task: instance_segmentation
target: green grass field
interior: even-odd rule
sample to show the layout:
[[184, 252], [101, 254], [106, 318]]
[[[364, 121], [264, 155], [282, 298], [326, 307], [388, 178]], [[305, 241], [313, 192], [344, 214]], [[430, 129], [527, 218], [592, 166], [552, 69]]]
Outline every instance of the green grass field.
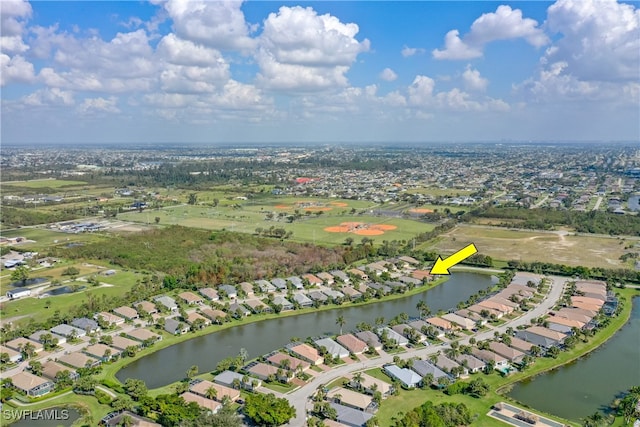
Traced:
[[[131, 289], [138, 279], [143, 277], [142, 273], [118, 270], [115, 275], [108, 276], [97, 275], [102, 286], [94, 286], [84, 281], [78, 280], [71, 282], [64, 282], [62, 286], [75, 285], [85, 288], [72, 293], [42, 298], [31, 297], [2, 303], [0, 314], [4, 320], [16, 317], [15, 324], [27, 323], [30, 318], [44, 319], [53, 315], [55, 311], [65, 312], [87, 299], [89, 295], [99, 300], [103, 295], [109, 297], [119, 296]], [[61, 271], [65, 269], [67, 266], [44, 270], [39, 274], [33, 274], [32, 277], [54, 277], [68, 280], [68, 276], [60, 276]], [[105, 270], [85, 266], [80, 264], [72, 264], [88, 277], [93, 273]]]
[[102, 241], [107, 238], [103, 234], [91, 233], [72, 234], [49, 230], [44, 228], [40, 228], [24, 227], [26, 228], [8, 230], [1, 233], [3, 237], [23, 237], [34, 242], [21, 243], [18, 247], [30, 250], [39, 251], [43, 251], [55, 245], [66, 245], [76, 243], [89, 243]]
[[36, 189], [41, 188], [55, 188], [70, 187], [86, 185], [88, 183], [84, 181], [71, 180], [49, 179], [38, 179], [40, 180], [20, 181], [9, 181], [0, 183], [1, 186], [12, 186], [19, 187]]
[[[248, 233], [255, 233], [257, 228], [267, 229], [271, 227], [282, 228], [293, 233], [292, 240], [304, 242], [314, 242], [318, 244], [334, 245], [343, 243], [348, 236], [358, 242], [365, 236], [352, 233], [334, 233], [323, 230], [327, 227], [336, 226], [343, 222], [361, 222], [371, 224], [389, 224], [398, 228], [376, 236], [367, 236], [377, 242], [385, 240], [409, 240], [417, 234], [433, 229], [433, 225], [407, 219], [389, 218], [358, 214], [360, 212], [366, 213], [371, 206], [370, 202], [332, 199], [313, 199], [314, 206], [309, 209], [312, 213], [307, 215], [304, 208], [295, 204], [303, 199], [295, 198], [270, 198], [264, 201], [232, 201], [222, 202], [216, 207], [210, 207], [183, 205], [156, 210], [149, 210], [141, 212], [133, 211], [119, 214], [117, 219], [142, 223], [155, 223], [155, 217], [159, 218], [159, 225], [173, 224], [215, 230], [227, 230]], [[285, 217], [294, 214], [297, 209], [302, 217], [289, 224]], [[272, 214], [274, 219], [268, 220], [267, 216]], [[326, 209], [320, 214], [316, 214], [322, 208]], [[351, 210], [356, 209], [356, 214]]]

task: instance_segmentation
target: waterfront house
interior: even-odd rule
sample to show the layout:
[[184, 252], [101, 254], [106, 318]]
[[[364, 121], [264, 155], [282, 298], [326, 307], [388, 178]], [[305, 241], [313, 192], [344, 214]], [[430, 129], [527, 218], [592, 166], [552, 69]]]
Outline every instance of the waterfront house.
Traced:
[[430, 271], [417, 269], [411, 272], [411, 277], [412, 277], [421, 281], [426, 281], [424, 280], [430, 281], [434, 278]]
[[247, 372], [251, 375], [260, 379], [264, 381], [268, 380], [272, 378], [282, 382], [288, 382], [291, 378], [293, 376], [291, 371], [286, 369], [281, 368], [270, 364], [266, 364], [261, 362], [252, 362], [243, 368]]
[[511, 363], [517, 364], [521, 362], [525, 355], [525, 353], [508, 346], [501, 342], [491, 341], [489, 344], [489, 349], [495, 353], [507, 359]]
[[558, 346], [564, 342], [566, 335], [560, 332], [554, 331], [550, 329], [539, 326], [533, 326], [526, 329], [517, 331], [515, 336], [547, 350], [549, 347]]
[[165, 296], [161, 296], [154, 298], [154, 301], [161, 306], [165, 308], [170, 312], [174, 312], [178, 311], [178, 306], [175, 300], [172, 298], [168, 296], [164, 295]]
[[343, 286], [341, 289], [342, 293], [351, 300], [356, 300], [362, 297], [362, 293], [350, 286]]
[[[266, 357], [266, 361], [277, 367], [283, 367], [288, 364], [288, 369], [295, 371], [300, 370], [304, 371], [310, 368], [310, 363], [306, 361], [299, 359], [287, 354], [280, 352], [275, 352]], [[286, 360], [289, 362], [284, 362]]]
[[215, 400], [222, 401], [226, 396], [232, 402], [237, 401], [241, 395], [240, 390], [230, 387], [205, 380], [193, 380], [189, 389], [192, 393], [197, 394], [201, 396], [206, 397], [207, 391], [211, 388], [216, 389], [216, 395]]
[[192, 292], [183, 292], [178, 294], [178, 296], [185, 304], [190, 305], [200, 305], [204, 304], [202, 298]]
[[471, 330], [475, 329], [476, 325], [474, 321], [472, 320], [454, 313], [449, 313], [442, 316], [442, 319], [446, 320], [458, 326], [463, 329], [467, 330]]
[[495, 367], [499, 369], [504, 368], [508, 366], [508, 361], [505, 357], [491, 351], [487, 350], [481, 350], [477, 348], [472, 348], [471, 352], [473, 356], [483, 361], [487, 364], [493, 362]]
[[39, 397], [53, 391], [54, 387], [53, 382], [24, 371], [10, 377], [12, 386], [17, 389], [32, 397]]
[[330, 289], [326, 289], [321, 292], [324, 294], [328, 297], [333, 301], [342, 300], [345, 296], [345, 294], [339, 291], [334, 290]]
[[139, 348], [142, 344], [139, 342], [122, 336], [116, 335], [112, 335], [112, 342], [110, 346], [119, 351], [125, 351], [127, 347], [132, 347]]
[[531, 349], [533, 346], [533, 344], [523, 340], [517, 337], [511, 337], [511, 341], [509, 345], [511, 347], [524, 353], [525, 353], [529, 354]]
[[204, 288], [199, 289], [200, 294], [207, 299], [211, 301], [218, 301], [219, 297], [218, 293], [215, 289], [208, 287]]
[[52, 360], [49, 360], [42, 364], [42, 377], [50, 380], [55, 382], [56, 378], [56, 375], [60, 372], [66, 371], [69, 372], [69, 377], [75, 381], [79, 376], [76, 370], [72, 369], [57, 362]]
[[392, 292], [392, 288], [390, 286], [383, 284], [372, 282], [367, 284], [370, 288], [380, 292], [384, 295], [388, 295]]
[[320, 355], [316, 349], [304, 343], [299, 344], [290, 345], [289, 350], [293, 355], [314, 365], [322, 364], [324, 362], [324, 358]]
[[368, 346], [365, 342], [361, 340], [352, 334], [345, 334], [337, 337], [336, 341], [349, 351], [349, 352], [357, 355], [363, 353], [367, 350]]
[[303, 293], [297, 293], [293, 295], [293, 297], [294, 301], [298, 303], [301, 307], [310, 307], [313, 303], [313, 301]]
[[65, 354], [58, 358], [58, 362], [76, 369], [88, 367], [94, 367], [100, 365], [100, 360], [80, 352], [74, 352]]
[[586, 325], [588, 323], [592, 320], [593, 316], [588, 315], [581, 312], [574, 308], [563, 308], [556, 312], [551, 312], [550, 314], [555, 317], [561, 317], [566, 319], [575, 320], [580, 322]]
[[192, 312], [187, 314], [187, 318], [185, 320], [186, 323], [191, 326], [192, 325], [197, 321], [200, 320], [203, 326], [207, 326], [211, 324], [211, 320], [210, 320], [204, 316], [196, 312]]
[[407, 338], [392, 329], [388, 327], [383, 327], [376, 330], [377, 334], [382, 338], [383, 334], [386, 334], [387, 338], [391, 341], [395, 342], [396, 345], [401, 346], [406, 346], [409, 342]]
[[422, 377], [413, 371], [409, 369], [405, 368], [400, 368], [397, 366], [392, 364], [390, 365], [384, 365], [383, 368], [384, 372], [392, 378], [397, 379], [401, 383], [404, 388], [411, 389], [416, 387], [420, 385], [422, 381]]
[[288, 310], [292, 310], [294, 307], [292, 303], [283, 296], [279, 295], [276, 295], [273, 300], [273, 304], [275, 305], [279, 305], [281, 306], [283, 311]]
[[422, 280], [411, 277], [406, 276], [402, 276], [398, 278], [398, 281], [403, 283], [406, 285], [415, 286], [419, 286], [422, 284]]
[[329, 355], [333, 358], [343, 358], [349, 356], [349, 351], [331, 338], [323, 338], [315, 341], [314, 344], [319, 348], [324, 347]]
[[427, 337], [421, 332], [416, 330], [407, 324], [398, 324], [391, 327], [392, 330], [408, 338], [412, 335], [414, 336], [417, 342], [423, 342], [427, 340]]
[[329, 298], [323, 293], [319, 291], [313, 291], [308, 294], [310, 299], [314, 301], [318, 301], [322, 303], [326, 302]]
[[86, 347], [83, 351], [84, 353], [101, 361], [102, 362], [106, 362], [110, 360], [115, 356], [119, 356], [121, 353], [121, 351], [106, 345], [99, 343]]
[[77, 318], [72, 320], [71, 325], [79, 329], [84, 330], [88, 334], [92, 334], [97, 332], [101, 329], [98, 324], [95, 320], [84, 317], [82, 318]]
[[85, 330], [70, 325], [64, 324], [60, 324], [50, 329], [51, 333], [69, 338], [74, 337], [79, 338], [85, 336], [86, 334]]
[[2, 345], [0, 345], [0, 354], [4, 353], [8, 355], [9, 359], [9, 361], [13, 363], [17, 363], [21, 361], [22, 360], [22, 356], [21, 352], [12, 349]]
[[582, 329], [585, 325], [585, 323], [575, 320], [565, 318], [558, 316], [552, 316], [546, 319], [549, 329], [563, 333], [570, 334], [572, 333], [573, 328]]
[[244, 302], [245, 305], [249, 307], [252, 312], [257, 314], [261, 313], [265, 313], [272, 312], [272, 308], [261, 301], [257, 299], [249, 299]]
[[428, 327], [430, 324], [427, 323], [423, 320], [420, 319], [412, 321], [407, 324], [414, 329], [420, 332], [422, 332], [424, 328]]
[[249, 316], [252, 312], [243, 305], [237, 302], [235, 302], [229, 306], [229, 312], [232, 316], [240, 318], [243, 317]]
[[237, 379], [243, 389], [249, 390], [253, 390], [254, 384], [255, 383], [255, 387], [260, 387], [262, 383], [259, 379], [252, 379], [248, 382], [243, 382], [244, 375], [228, 370], [222, 372], [214, 377], [214, 382], [228, 387], [235, 388], [234, 385], [235, 380]]
[[487, 321], [487, 320], [478, 314], [478, 313], [470, 311], [467, 309], [461, 309], [463, 310], [454, 311], [457, 315], [471, 320], [475, 323], [479, 322], [480, 326], [482, 326], [486, 325]]
[[378, 336], [371, 331], [362, 331], [355, 333], [355, 336], [377, 351], [382, 350], [383, 346]]
[[[459, 364], [439, 353], [435, 361], [435, 365], [444, 371], [450, 373], [452, 369], [460, 366]], [[462, 377], [468, 375], [468, 371], [465, 367], [462, 373]]]
[[159, 341], [162, 339], [162, 336], [154, 333], [146, 329], [141, 328], [139, 329], [135, 329], [131, 331], [127, 332], [127, 337], [128, 336], [143, 343], [148, 340]]
[[[448, 333], [458, 328], [451, 322], [445, 319], [438, 317], [432, 317], [425, 320], [425, 322], [433, 326], [441, 332]], [[438, 334], [438, 336], [442, 336], [445, 334]]]
[[458, 363], [472, 373], [476, 373], [479, 372], [485, 368], [486, 364], [485, 362], [471, 355], [461, 354], [454, 360]]
[[188, 332], [190, 327], [186, 324], [174, 318], [166, 318], [165, 323], [164, 330], [173, 335], [180, 335]]
[[206, 317], [210, 319], [213, 323], [221, 324], [224, 323], [227, 313], [221, 310], [213, 309], [207, 307], [205, 308], [200, 309], [201, 314]]
[[327, 399], [334, 402], [365, 412], [371, 412], [373, 408], [372, 402], [373, 404], [372, 396], [364, 394], [342, 387], [335, 387], [327, 393]]

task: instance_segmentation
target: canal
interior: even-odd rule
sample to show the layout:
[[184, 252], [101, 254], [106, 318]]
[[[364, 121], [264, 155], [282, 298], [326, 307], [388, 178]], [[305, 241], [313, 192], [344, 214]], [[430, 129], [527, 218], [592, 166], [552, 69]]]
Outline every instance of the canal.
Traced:
[[389, 301], [306, 314], [266, 320], [228, 329], [182, 342], [158, 351], [135, 361], [118, 372], [116, 376], [122, 383], [128, 378], [143, 379], [149, 388], [155, 388], [183, 379], [190, 366], [198, 365], [200, 372], [213, 371], [218, 362], [227, 357], [236, 356], [241, 348], [246, 348], [251, 359], [280, 348], [289, 343], [292, 336], [303, 338], [325, 334], [338, 334], [339, 328], [336, 324], [336, 316], [343, 315], [346, 323], [342, 330], [348, 331], [354, 328], [357, 323], [366, 322], [373, 324], [376, 318], [383, 317], [387, 321], [402, 312], [417, 317], [418, 313], [416, 306], [419, 301], [424, 300], [434, 313], [440, 310], [449, 310], [480, 290], [485, 289], [497, 281], [495, 277], [479, 273], [453, 273], [447, 282], [421, 293]]
[[547, 373], [537, 376], [514, 385], [509, 396], [535, 409], [573, 420], [578, 420], [592, 414], [597, 410], [605, 410], [616, 396], [634, 386], [640, 386], [640, 297], [635, 297], [630, 319], [614, 336], [596, 350], [577, 360]]

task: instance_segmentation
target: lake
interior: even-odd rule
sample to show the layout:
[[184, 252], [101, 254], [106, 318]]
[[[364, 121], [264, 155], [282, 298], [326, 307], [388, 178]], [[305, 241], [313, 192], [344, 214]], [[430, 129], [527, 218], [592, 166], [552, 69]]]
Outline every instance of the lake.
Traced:
[[278, 349], [289, 343], [292, 336], [303, 338], [328, 334], [338, 334], [339, 328], [336, 324], [336, 316], [343, 315], [346, 323], [342, 330], [347, 331], [355, 328], [357, 323], [366, 322], [373, 324], [376, 318], [383, 317], [388, 321], [403, 311], [413, 317], [418, 317], [417, 303], [423, 299], [433, 312], [455, 308], [459, 302], [497, 282], [496, 278], [488, 275], [473, 273], [453, 273], [447, 282], [418, 294], [402, 298], [359, 306], [351, 306], [347, 305], [343, 308], [261, 321], [235, 327], [185, 341], [158, 351], [135, 361], [118, 372], [116, 376], [122, 383], [128, 378], [143, 379], [149, 388], [156, 388], [183, 379], [190, 366], [198, 365], [200, 372], [212, 371], [223, 358], [236, 356], [241, 348], [246, 348], [251, 359]]

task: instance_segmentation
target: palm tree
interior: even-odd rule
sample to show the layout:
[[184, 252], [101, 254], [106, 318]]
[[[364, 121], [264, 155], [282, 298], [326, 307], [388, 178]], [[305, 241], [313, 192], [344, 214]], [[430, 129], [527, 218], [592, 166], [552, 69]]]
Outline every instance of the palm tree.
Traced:
[[211, 386], [205, 391], [205, 397], [209, 399], [214, 400], [217, 398], [217, 390], [215, 387]]
[[417, 303], [416, 308], [418, 309], [421, 318], [425, 318], [431, 314], [431, 310], [426, 303], [422, 300], [421, 300]]
[[362, 389], [361, 388], [361, 384], [363, 377], [362, 373], [360, 372], [358, 372], [353, 376], [353, 380], [357, 385], [358, 390]]
[[343, 333], [343, 327], [346, 323], [344, 316], [341, 313], [336, 319], [336, 324], [339, 325], [340, 329], [340, 335], [344, 334]]

